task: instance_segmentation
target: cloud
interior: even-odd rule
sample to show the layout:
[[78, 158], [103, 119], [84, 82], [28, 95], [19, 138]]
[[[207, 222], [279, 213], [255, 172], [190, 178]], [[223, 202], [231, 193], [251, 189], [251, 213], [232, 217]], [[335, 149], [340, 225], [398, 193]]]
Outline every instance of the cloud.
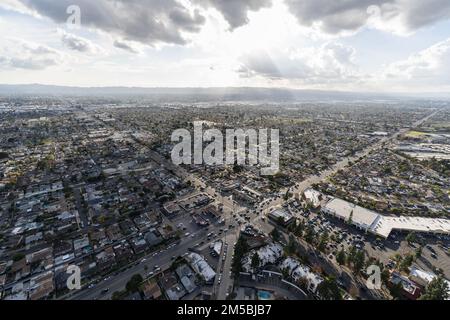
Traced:
[[114, 47], [127, 51], [131, 53], [137, 54], [141, 53], [141, 51], [139, 47], [135, 44], [129, 41], [119, 40], [121, 39], [116, 39], [113, 44], [114, 46]]
[[4, 69], [18, 69], [41, 70], [53, 66], [62, 64], [64, 59], [63, 54], [56, 50], [47, 46], [34, 43], [18, 39], [4, 39], [2, 44], [5, 44], [0, 50], [0, 67]]
[[249, 22], [248, 15], [249, 11], [257, 11], [263, 8], [271, 7], [272, 0], [194, 0], [194, 3], [198, 3], [206, 7], [212, 7], [218, 10], [224, 17], [230, 26], [231, 30], [242, 26]]
[[20, 0], [20, 2], [41, 15], [49, 18], [58, 23], [65, 23], [69, 17], [66, 11], [69, 6], [75, 5], [81, 8], [81, 25], [119, 36], [127, 40], [132, 40], [151, 45], [158, 43], [185, 44], [186, 40], [184, 36], [184, 32], [199, 32], [206, 19], [196, 10], [192, 10], [175, 0], [57, 0]]
[[0, 3], [0, 8], [2, 8], [6, 10], [11, 10], [24, 14], [33, 15], [33, 11], [31, 10], [20, 2], [20, 0], [2, 0]]
[[418, 29], [450, 18], [450, 1], [446, 0], [430, 0], [426, 1], [420, 0], [338, 0], [334, 1], [322, 0], [285, 0], [291, 13], [295, 16], [301, 25], [312, 27], [325, 33], [332, 34], [353, 33], [366, 26], [398, 34], [408, 34]]
[[408, 85], [431, 86], [441, 86], [439, 85], [449, 86], [450, 82], [450, 38], [438, 43], [437, 43], [426, 49], [410, 55], [407, 59], [390, 64], [386, 67], [383, 73], [383, 81], [390, 82], [396, 82]]
[[63, 43], [67, 48], [84, 53], [91, 54], [97, 54], [103, 51], [102, 50], [99, 46], [98, 46], [93, 43], [89, 40], [78, 36], [74, 34], [68, 33], [66, 31], [59, 29], [58, 31], [61, 35], [61, 39]]
[[355, 49], [337, 42], [328, 42], [319, 47], [313, 47], [286, 53], [280, 52], [269, 56], [267, 53], [260, 53], [244, 56], [241, 60], [242, 63], [238, 71], [241, 77], [263, 77], [272, 80], [285, 80], [303, 84], [318, 84], [360, 82], [363, 77], [354, 62]]

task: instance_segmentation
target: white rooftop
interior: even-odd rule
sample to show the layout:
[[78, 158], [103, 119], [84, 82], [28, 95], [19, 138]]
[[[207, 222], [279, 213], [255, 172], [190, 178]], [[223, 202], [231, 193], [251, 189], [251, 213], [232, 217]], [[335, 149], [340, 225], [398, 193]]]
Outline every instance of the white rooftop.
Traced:
[[352, 223], [368, 228], [374, 223], [379, 216], [377, 213], [341, 199], [337, 198], [334, 198], [325, 205], [325, 209], [329, 211], [347, 221], [351, 218]]
[[433, 218], [415, 217], [390, 217], [382, 216], [379, 220], [371, 229], [373, 232], [386, 238], [388, 237], [392, 230], [405, 230], [421, 232], [446, 233], [450, 233], [450, 220], [444, 219]]
[[304, 191], [304, 195], [307, 201], [311, 202], [315, 207], [319, 205], [320, 205], [320, 198], [319, 200], [321, 193], [318, 191], [310, 188]]
[[259, 257], [260, 261], [260, 266], [264, 266], [271, 263], [275, 263], [282, 255], [283, 251], [283, 247], [277, 243], [272, 243], [257, 249], [259, 250], [253, 250], [246, 254], [246, 255], [243, 259], [243, 269], [247, 272], [252, 271], [251, 265], [251, 261], [254, 254], [257, 253]]
[[338, 198], [334, 198], [325, 205], [323, 209], [329, 213], [348, 221], [351, 215], [351, 222], [356, 225], [360, 226], [377, 235], [387, 238], [393, 230], [400, 230], [422, 232], [450, 234], [450, 220], [446, 219], [419, 217], [411, 217], [403, 216], [397, 217], [385, 216], [361, 207], [347, 201]]
[[280, 266], [283, 270], [287, 270], [294, 280], [298, 281], [303, 278], [308, 282], [308, 287], [312, 292], [316, 292], [318, 285], [324, 280], [320, 276], [311, 271], [311, 269], [307, 266], [302, 265], [298, 260], [288, 257], [282, 262]]
[[204, 259], [201, 255], [200, 255], [196, 253], [192, 252], [188, 254], [187, 258], [195, 272], [196, 272], [203, 277], [206, 282], [210, 281], [215, 277], [216, 273]]
[[[428, 283], [430, 283], [433, 279], [437, 277], [434, 273], [430, 272], [427, 272], [414, 266], [413, 266], [410, 271], [410, 276], [414, 276], [418, 278], [422, 279]], [[446, 279], [443, 280], [448, 283], [448, 291], [450, 295], [450, 281]], [[450, 300], [450, 299], [446, 299], [449, 300]]]

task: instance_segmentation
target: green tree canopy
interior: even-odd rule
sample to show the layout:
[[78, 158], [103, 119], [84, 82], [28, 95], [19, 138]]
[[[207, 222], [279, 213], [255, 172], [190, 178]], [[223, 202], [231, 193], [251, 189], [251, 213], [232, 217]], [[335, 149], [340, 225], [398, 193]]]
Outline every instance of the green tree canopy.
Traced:
[[127, 282], [126, 287], [127, 291], [130, 292], [137, 292], [139, 288], [139, 285], [142, 283], [143, 279], [141, 275], [140, 274], [136, 274], [131, 277], [131, 279]]
[[426, 289], [424, 294], [419, 298], [422, 300], [445, 300], [449, 298], [449, 286], [447, 282], [440, 276], [439, 277], [435, 277], [428, 285]]
[[338, 265], [344, 265], [346, 261], [346, 254], [343, 248], [337, 253], [336, 257], [336, 261], [340, 264]]
[[255, 252], [252, 257], [251, 262], [251, 266], [254, 270], [258, 268], [259, 268], [260, 264], [260, 260], [259, 255]]
[[336, 282], [335, 278], [331, 277], [329, 277], [319, 284], [317, 288], [317, 291], [320, 297], [325, 300], [342, 300], [342, 294]]

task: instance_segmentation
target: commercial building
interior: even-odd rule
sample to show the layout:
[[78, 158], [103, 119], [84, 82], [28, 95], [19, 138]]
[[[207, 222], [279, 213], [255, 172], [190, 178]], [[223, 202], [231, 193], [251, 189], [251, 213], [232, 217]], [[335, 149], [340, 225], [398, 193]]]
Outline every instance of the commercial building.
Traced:
[[408, 217], [404, 216], [396, 217], [385, 216], [338, 198], [333, 198], [322, 208], [322, 212], [332, 215], [340, 219], [348, 222], [363, 230], [384, 238], [388, 238], [390, 234], [393, 230], [422, 232], [427, 233], [431, 233], [450, 234], [450, 220], [446, 219], [417, 217]]
[[292, 215], [288, 212], [286, 210], [280, 209], [276, 209], [269, 213], [268, 217], [275, 222], [283, 226], [287, 226], [288, 225], [294, 220]]

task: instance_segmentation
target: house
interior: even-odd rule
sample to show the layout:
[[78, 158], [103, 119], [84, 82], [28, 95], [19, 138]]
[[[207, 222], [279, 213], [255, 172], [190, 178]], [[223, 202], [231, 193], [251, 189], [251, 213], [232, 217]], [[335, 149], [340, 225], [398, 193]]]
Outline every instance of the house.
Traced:
[[215, 271], [210, 266], [203, 257], [193, 251], [186, 256], [186, 259], [190, 264], [193, 270], [208, 283], [212, 283], [216, 275]]
[[163, 240], [160, 235], [156, 233], [156, 229], [152, 229], [144, 235], [144, 238], [150, 247], [156, 246], [156, 245], [160, 244]]
[[40, 300], [49, 297], [54, 290], [53, 273], [52, 271], [49, 271], [32, 278], [30, 281], [29, 290], [30, 288], [29, 297], [30, 300]]
[[104, 270], [111, 268], [115, 263], [115, 255], [114, 251], [112, 247], [108, 247], [96, 255], [96, 262], [99, 269]]
[[307, 290], [312, 293], [316, 293], [318, 285], [323, 282], [323, 278], [316, 274], [307, 266], [302, 265], [298, 260], [289, 257], [284, 259], [280, 265], [280, 268], [285, 271], [298, 283], [303, 281], [306, 286]]
[[80, 238], [73, 240], [73, 245], [75, 256], [78, 256], [86, 254], [93, 250], [92, 249], [92, 248], [89, 241], [88, 235], [86, 234]]
[[162, 293], [160, 288], [156, 281], [150, 280], [144, 282], [141, 289], [146, 300], [157, 300], [161, 298], [162, 297]]
[[131, 239], [131, 243], [134, 253], [137, 254], [144, 252], [147, 246], [147, 243], [145, 239], [141, 236], [134, 237], [136, 238]]
[[161, 281], [161, 285], [166, 295], [169, 300], [175, 300], [173, 301], [179, 300], [184, 296], [187, 294], [187, 293], [183, 286], [178, 280], [176, 274], [173, 272], [165, 272]]
[[194, 291], [197, 287], [195, 283], [195, 274], [193, 271], [187, 264], [184, 264], [180, 266], [175, 271], [184, 287], [188, 293], [190, 293]]
[[133, 254], [130, 244], [125, 240], [122, 240], [120, 243], [113, 246], [114, 254], [115, 252], [116, 261], [120, 263], [129, 261]]
[[269, 264], [273, 264], [277, 262], [282, 256], [283, 252], [283, 248], [280, 244], [276, 243], [271, 243], [267, 245], [260, 248], [256, 250], [253, 250], [249, 252], [243, 257], [242, 262], [243, 269], [245, 272], [249, 272], [253, 271], [251, 264], [252, 259], [255, 253], [259, 256], [259, 268]]

